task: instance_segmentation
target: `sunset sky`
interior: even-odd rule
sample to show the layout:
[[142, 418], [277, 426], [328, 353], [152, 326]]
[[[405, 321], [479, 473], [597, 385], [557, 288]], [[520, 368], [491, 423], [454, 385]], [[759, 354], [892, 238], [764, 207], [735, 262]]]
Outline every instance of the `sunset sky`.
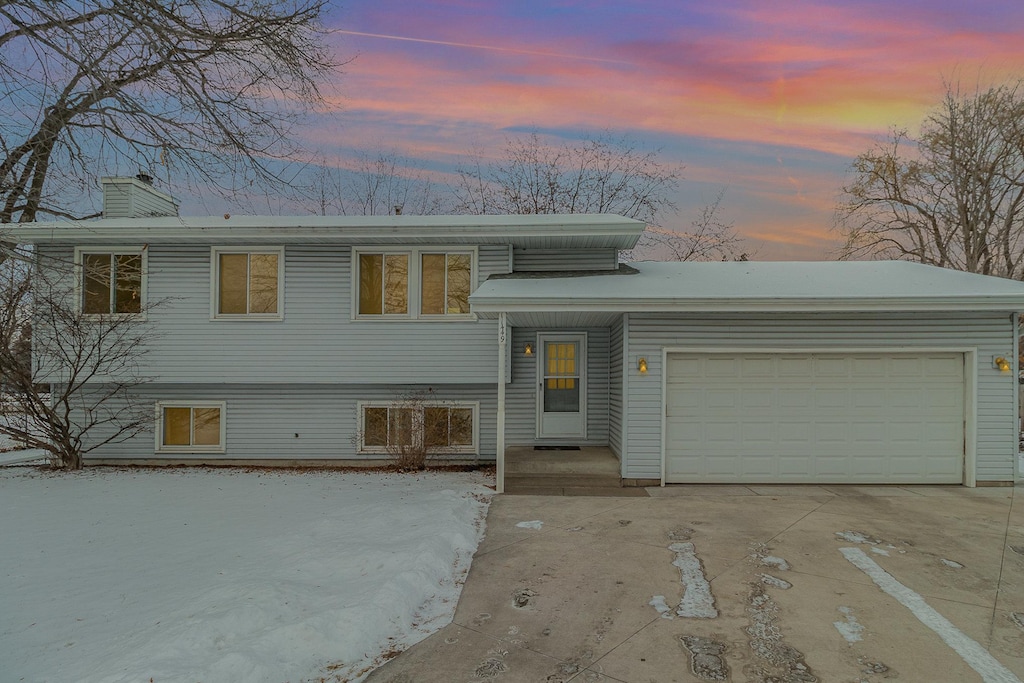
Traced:
[[673, 1], [473, 0], [346, 0], [328, 18], [333, 48], [347, 63], [327, 92], [331, 108], [307, 134], [306, 144], [343, 164], [356, 153], [392, 149], [441, 180], [473, 149], [497, 156], [509, 135], [535, 130], [554, 143], [606, 131], [629, 135], [647, 149], [661, 148], [663, 162], [685, 165], [679, 212], [664, 227], [685, 226], [724, 187], [724, 214], [747, 239], [747, 247], [763, 260], [827, 259], [836, 246], [831, 213], [851, 160], [884, 136], [891, 125], [914, 128], [943, 93], [943, 79], [959, 80], [968, 87], [1024, 76], [1024, 3], [1019, 0], [855, 0], [837, 1], [765, 0]]

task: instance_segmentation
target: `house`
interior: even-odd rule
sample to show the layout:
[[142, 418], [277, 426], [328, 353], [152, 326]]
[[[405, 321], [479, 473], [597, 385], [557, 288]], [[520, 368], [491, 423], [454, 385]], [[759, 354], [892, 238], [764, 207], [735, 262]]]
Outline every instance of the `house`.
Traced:
[[48, 256], [75, 262], [81, 277], [78, 302], [87, 312], [133, 314], [145, 300], [167, 300], [145, 320], [159, 332], [145, 358], [155, 382], [144, 389], [157, 417], [153, 433], [98, 450], [91, 463], [293, 463], [378, 459], [387, 447], [400, 396], [430, 387], [419, 421], [443, 425], [440, 443], [451, 456], [498, 461], [500, 487], [505, 450], [513, 446], [605, 445], [619, 458], [623, 483], [925, 483], [974, 485], [1013, 482], [1017, 474], [1016, 311], [1024, 310], [1024, 283], [901, 262], [759, 263], [619, 263], [618, 253], [634, 246], [646, 226], [636, 221], [609, 215], [301, 217], [178, 217], [172, 199], [139, 179], [108, 179], [105, 218], [87, 222], [24, 224], [11, 229], [14, 238]]

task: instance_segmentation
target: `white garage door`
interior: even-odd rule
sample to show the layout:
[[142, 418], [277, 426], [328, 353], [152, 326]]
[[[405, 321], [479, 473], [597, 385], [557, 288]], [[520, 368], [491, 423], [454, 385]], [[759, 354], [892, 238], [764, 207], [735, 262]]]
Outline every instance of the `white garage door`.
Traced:
[[868, 354], [722, 354], [669, 354], [667, 368], [666, 481], [676, 483], [962, 483], [964, 463], [964, 357], [962, 353]]

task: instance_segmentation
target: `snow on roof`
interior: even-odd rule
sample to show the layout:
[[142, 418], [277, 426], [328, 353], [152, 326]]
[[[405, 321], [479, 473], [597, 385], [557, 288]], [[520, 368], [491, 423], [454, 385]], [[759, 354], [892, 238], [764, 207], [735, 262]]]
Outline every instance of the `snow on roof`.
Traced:
[[570, 247], [632, 249], [645, 227], [644, 222], [609, 214], [382, 216], [255, 216], [226, 214], [222, 216], [187, 217], [114, 218], [85, 221], [40, 222], [3, 226], [0, 234], [7, 240], [25, 244], [70, 243], [83, 245], [132, 240], [149, 244], [332, 243], [402, 243], [443, 242], [488, 244], [499, 243], [540, 248]]
[[954, 310], [1024, 310], [1024, 286], [1022, 282], [900, 261], [842, 262], [631, 262], [637, 273], [630, 275], [597, 275], [557, 278], [490, 278], [470, 296], [473, 311], [482, 314], [516, 311], [705, 311]]

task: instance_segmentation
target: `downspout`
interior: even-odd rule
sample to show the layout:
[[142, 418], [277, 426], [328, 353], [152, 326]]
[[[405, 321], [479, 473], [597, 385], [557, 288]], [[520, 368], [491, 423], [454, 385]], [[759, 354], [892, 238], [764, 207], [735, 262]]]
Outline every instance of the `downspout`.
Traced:
[[505, 401], [507, 326], [507, 317], [505, 312], [500, 312], [498, 320], [498, 351], [497, 400], [496, 469], [496, 493], [504, 493], [505, 441]]

